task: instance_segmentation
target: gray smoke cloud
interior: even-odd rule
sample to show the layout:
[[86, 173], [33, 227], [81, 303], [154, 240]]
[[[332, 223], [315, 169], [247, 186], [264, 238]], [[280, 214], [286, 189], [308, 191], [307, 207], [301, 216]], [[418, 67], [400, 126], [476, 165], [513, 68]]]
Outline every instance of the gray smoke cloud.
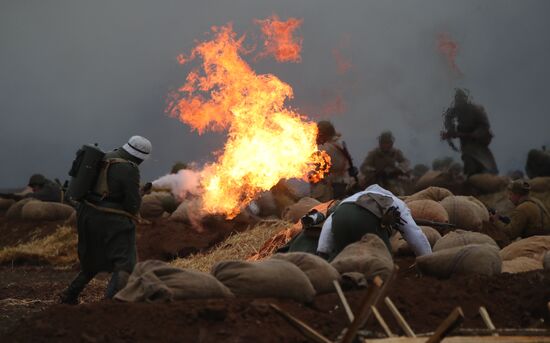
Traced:
[[[303, 37], [302, 63], [281, 64], [269, 60], [249, 61], [258, 73], [272, 73], [294, 87], [295, 97], [289, 104], [316, 120], [330, 118], [347, 143], [358, 165], [376, 142], [376, 138], [383, 129], [392, 129], [397, 138], [396, 144], [414, 162], [430, 163], [436, 156], [449, 155], [460, 158], [437, 137], [442, 126], [441, 113], [450, 103], [455, 87], [467, 87], [476, 101], [486, 107], [495, 135], [492, 147], [501, 171], [523, 167], [528, 149], [550, 143], [548, 108], [550, 69], [550, 20], [550, 2], [493, 0], [465, 1], [426, 0], [422, 1], [330, 1], [326, 0], [282, 1], [156, 1], [134, 0], [100, 1], [23, 0], [0, 2], [0, 139], [2, 163], [0, 170], [0, 187], [23, 186], [31, 173], [40, 172], [51, 178], [65, 179], [75, 152], [83, 144], [96, 142], [106, 150], [121, 146], [133, 134], [142, 134], [153, 142], [153, 157], [142, 165], [142, 179], [152, 180], [168, 172], [172, 163], [178, 160], [203, 163], [214, 159], [212, 153], [223, 148], [224, 134], [210, 133], [200, 136], [178, 121], [165, 115], [165, 98], [169, 91], [182, 85], [190, 67], [177, 65], [176, 55], [190, 51], [212, 26], [233, 22], [235, 31], [240, 34], [247, 33], [251, 46], [258, 29], [253, 23], [254, 18], [265, 18], [275, 13], [283, 19], [290, 17], [304, 18], [299, 32]], [[453, 74], [445, 59], [437, 50], [437, 38], [444, 31], [460, 45], [456, 63], [464, 75], [459, 78]], [[339, 73], [334, 49], [351, 62], [351, 69], [346, 74]]]

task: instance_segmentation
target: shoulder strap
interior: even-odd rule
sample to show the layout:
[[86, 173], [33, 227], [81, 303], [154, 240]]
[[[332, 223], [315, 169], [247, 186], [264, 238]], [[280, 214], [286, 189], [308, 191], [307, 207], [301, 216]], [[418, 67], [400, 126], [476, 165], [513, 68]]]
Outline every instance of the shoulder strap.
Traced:
[[119, 158], [105, 158], [101, 163], [100, 171], [98, 177], [95, 188], [94, 187], [94, 192], [100, 195], [102, 199], [106, 198], [109, 194], [108, 180], [108, 172], [111, 165], [115, 164], [124, 163], [128, 163], [132, 165], [136, 164], [125, 159]]

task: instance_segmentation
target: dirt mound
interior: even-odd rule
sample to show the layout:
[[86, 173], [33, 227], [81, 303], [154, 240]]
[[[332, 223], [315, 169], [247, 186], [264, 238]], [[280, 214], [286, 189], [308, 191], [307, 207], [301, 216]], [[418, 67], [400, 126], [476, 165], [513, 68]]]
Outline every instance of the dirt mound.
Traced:
[[[68, 306], [54, 305], [44, 311], [17, 323], [0, 341], [18, 341], [23, 342], [53, 340], [57, 342], [94, 341], [138, 341], [142, 342], [175, 341], [217, 342], [221, 340], [235, 342], [303, 342], [307, 341], [300, 333], [271, 309], [268, 304], [272, 302], [310, 325], [333, 341], [348, 323], [335, 293], [315, 297], [313, 305], [305, 306], [292, 301], [267, 299], [186, 300], [167, 304], [127, 304], [110, 301], [104, 301], [72, 307]], [[548, 323], [547, 301], [550, 297], [550, 272], [539, 271], [520, 274], [501, 274], [491, 277], [477, 275], [450, 279], [444, 281], [426, 277], [418, 278], [409, 267], [413, 259], [400, 261], [401, 268], [397, 281], [388, 295], [404, 315], [414, 331], [418, 333], [432, 331], [458, 305], [462, 306], [466, 317], [463, 326], [469, 328], [483, 328], [484, 324], [478, 313], [479, 306], [486, 306], [496, 326], [502, 328], [536, 327], [542, 317]], [[346, 295], [354, 311], [365, 291], [347, 291]], [[396, 334], [401, 332], [385, 306], [379, 305], [382, 315]], [[372, 319], [367, 325], [371, 330], [382, 332]]]
[[174, 221], [167, 218], [160, 218], [151, 222], [151, 224], [139, 224], [137, 228], [137, 241], [138, 255], [140, 260], [153, 259], [157, 259], [166, 261], [196, 253], [208, 248], [220, 242], [233, 232], [246, 230], [248, 226], [238, 221], [227, 221], [217, 217], [205, 217], [202, 221], [203, 231], [199, 232], [189, 224]]

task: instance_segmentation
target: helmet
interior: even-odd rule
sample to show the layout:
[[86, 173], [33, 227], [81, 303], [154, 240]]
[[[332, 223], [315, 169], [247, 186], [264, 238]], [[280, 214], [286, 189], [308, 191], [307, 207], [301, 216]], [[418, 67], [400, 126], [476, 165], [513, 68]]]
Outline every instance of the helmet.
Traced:
[[41, 174], [33, 174], [30, 178], [28, 184], [29, 187], [40, 186], [44, 185], [46, 182], [46, 181], [45, 177]]
[[379, 139], [379, 143], [389, 143], [393, 144], [395, 140], [393, 135], [391, 131], [383, 131], [378, 138]]
[[523, 180], [516, 180], [509, 184], [508, 189], [511, 192], [515, 194], [522, 195], [528, 195], [530, 191], [530, 187], [531, 188], [529, 183]]
[[184, 169], [188, 169], [188, 165], [186, 163], [182, 162], [177, 162], [172, 166], [171, 173], [171, 174], [175, 174], [179, 172], [177, 171]]
[[146, 160], [149, 156], [152, 150], [152, 146], [149, 140], [141, 136], [132, 136], [125, 145], [121, 148], [131, 155], [137, 158], [142, 160]]
[[335, 129], [333, 125], [330, 121], [321, 121], [317, 123], [318, 130], [318, 134], [321, 136], [329, 138], [332, 137], [336, 135], [336, 133]]

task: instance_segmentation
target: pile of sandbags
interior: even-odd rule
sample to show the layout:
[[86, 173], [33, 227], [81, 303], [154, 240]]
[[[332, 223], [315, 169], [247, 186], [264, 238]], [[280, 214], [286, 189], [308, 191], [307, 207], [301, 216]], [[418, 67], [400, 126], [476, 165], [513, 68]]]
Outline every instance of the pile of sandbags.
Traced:
[[441, 278], [447, 278], [453, 275], [459, 275], [478, 274], [491, 276], [501, 273], [502, 267], [502, 261], [500, 257], [498, 247], [488, 244], [472, 244], [464, 246], [460, 246], [453, 248], [445, 249], [426, 255], [421, 256], [416, 258], [416, 264], [419, 270], [424, 274]]
[[498, 192], [505, 189], [509, 183], [509, 179], [507, 177], [488, 173], [483, 173], [481, 174], [476, 174], [469, 177], [466, 182], [469, 186], [473, 188], [479, 192], [483, 194], [488, 194]]
[[[398, 232], [390, 238], [390, 243], [392, 248], [392, 252], [394, 255], [403, 256], [414, 255], [414, 253], [406, 241], [402, 236], [401, 233]], [[437, 241], [441, 238], [441, 234], [436, 230], [430, 227], [426, 226], [420, 226], [420, 228], [427, 238], [430, 245], [433, 248]]]
[[413, 219], [418, 220], [424, 220], [445, 223], [449, 222], [449, 216], [445, 208], [439, 203], [433, 200], [415, 200], [413, 201], [407, 201], [407, 205], [411, 212]]
[[230, 290], [210, 274], [193, 270], [174, 267], [165, 262], [154, 260], [147, 260], [136, 265], [125, 287], [115, 295], [115, 299], [127, 302], [162, 302], [189, 299], [219, 298], [234, 297]]
[[392, 257], [385, 244], [377, 235], [371, 234], [366, 234], [361, 240], [346, 247], [337, 255], [331, 263], [334, 268], [341, 274], [354, 272], [363, 274], [368, 279], [372, 279], [376, 276], [386, 279], [390, 275], [393, 268], [393, 262]]
[[10, 219], [21, 219], [21, 215], [23, 206], [30, 201], [34, 200], [30, 198], [26, 198], [16, 202], [9, 207], [5, 214], [6, 217]]
[[441, 251], [447, 249], [466, 246], [473, 244], [485, 244], [493, 246], [499, 248], [496, 242], [492, 238], [487, 235], [478, 232], [474, 232], [462, 230], [459, 229], [448, 233], [442, 237], [434, 244], [433, 249], [434, 252]]
[[308, 302], [312, 301], [315, 295], [315, 289], [304, 272], [294, 264], [284, 260], [278, 259], [269, 259], [256, 262], [234, 261], [223, 261], [215, 264], [212, 269], [212, 274], [238, 297], [277, 298], [283, 298], [292, 299], [301, 302]]
[[538, 177], [531, 179], [528, 181], [531, 187], [531, 192], [540, 193], [546, 192], [550, 192], [550, 177], [546, 176], [547, 177]]
[[290, 262], [298, 267], [308, 278], [315, 290], [317, 294], [329, 293], [334, 291], [333, 280], [340, 280], [340, 274], [333, 266], [324, 259], [312, 254], [296, 252], [291, 252], [293, 253], [276, 254], [272, 256], [272, 259], [278, 259]]
[[512, 274], [531, 271], [543, 269], [543, 262], [539, 260], [533, 258], [527, 257], [521, 256], [523, 257], [518, 257], [511, 260], [504, 260], [502, 264], [502, 272], [505, 273], [514, 273]]
[[66, 220], [75, 212], [74, 208], [65, 204], [54, 202], [45, 202], [30, 198], [26, 198], [14, 203], [5, 214], [7, 218], [37, 221]]
[[282, 219], [286, 220], [293, 223], [297, 222], [312, 209], [316, 206], [320, 205], [322, 203], [317, 200], [313, 198], [308, 197], [304, 197], [297, 202], [287, 207], [283, 210]]
[[480, 201], [473, 197], [461, 196], [448, 196], [439, 203], [444, 207], [448, 214], [449, 218], [449, 223], [453, 224], [458, 228], [472, 230], [481, 230], [483, 221], [489, 220], [489, 214], [486, 207]]

